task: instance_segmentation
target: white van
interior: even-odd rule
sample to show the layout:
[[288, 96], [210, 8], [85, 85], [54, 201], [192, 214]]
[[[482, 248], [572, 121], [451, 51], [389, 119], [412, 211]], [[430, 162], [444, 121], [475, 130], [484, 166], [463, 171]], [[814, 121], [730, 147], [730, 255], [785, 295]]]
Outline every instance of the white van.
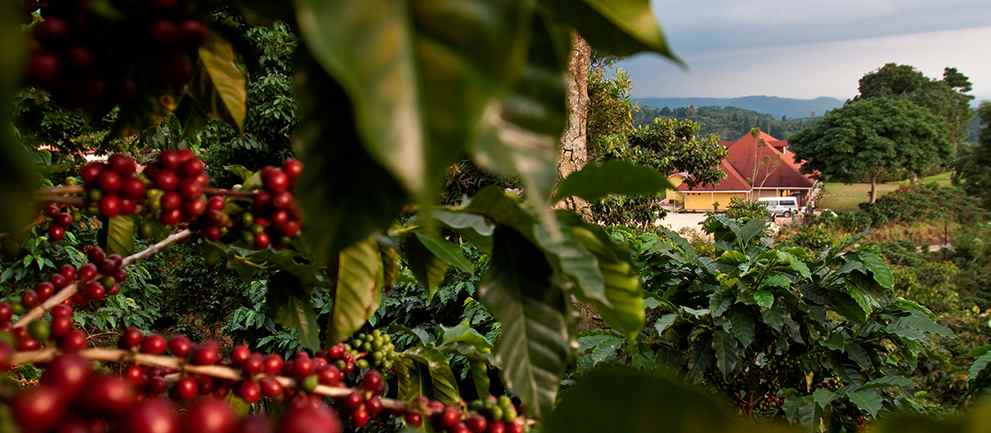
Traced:
[[795, 214], [799, 213], [800, 209], [798, 205], [797, 198], [793, 197], [764, 197], [758, 198], [758, 202], [762, 203], [766, 206], [772, 217], [780, 216], [789, 217]]

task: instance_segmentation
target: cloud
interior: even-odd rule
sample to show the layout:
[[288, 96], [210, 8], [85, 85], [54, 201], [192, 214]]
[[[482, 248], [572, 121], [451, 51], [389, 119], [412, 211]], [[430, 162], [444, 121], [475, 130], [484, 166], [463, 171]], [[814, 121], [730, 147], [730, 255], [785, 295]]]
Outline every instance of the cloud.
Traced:
[[991, 95], [991, 63], [986, 61], [987, 41], [991, 41], [991, 26], [979, 28], [847, 40], [832, 42], [703, 51], [682, 54], [689, 66], [687, 72], [656, 56], [640, 56], [621, 62], [620, 66], [628, 70], [633, 81], [633, 93], [635, 97], [658, 96], [705, 96], [722, 97], [760, 94], [789, 97], [810, 98], [818, 96], [851, 97], [857, 92], [857, 82], [863, 74], [888, 62], [914, 65], [930, 77], [940, 76], [944, 66], [955, 66], [973, 79], [975, 96]]
[[636, 96], [736, 96], [758, 94], [799, 97], [831, 96], [850, 97], [856, 92], [857, 81], [865, 72], [891, 61], [917, 66], [930, 76], [938, 75], [944, 66], [956, 66], [973, 79], [976, 95], [991, 95], [991, 65], [985, 63], [987, 41], [991, 40], [991, 8], [986, 0], [694, 0], [652, 0], [652, 4], [674, 49], [689, 65], [689, 71], [682, 71], [654, 56], [641, 56], [620, 63], [632, 74]]
[[652, 0], [653, 7], [670, 38], [674, 48], [680, 52], [719, 49], [761, 47], [835, 41], [986, 26], [991, 25], [991, 11], [986, 0], [748, 0], [711, 0], [687, 2], [683, 0]]

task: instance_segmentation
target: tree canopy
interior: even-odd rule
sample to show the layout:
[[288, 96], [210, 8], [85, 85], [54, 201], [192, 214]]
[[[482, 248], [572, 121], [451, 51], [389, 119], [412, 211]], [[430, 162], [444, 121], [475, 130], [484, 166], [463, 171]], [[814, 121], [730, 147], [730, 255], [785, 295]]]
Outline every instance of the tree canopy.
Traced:
[[991, 207], [991, 170], [987, 170], [991, 164], [991, 103], [984, 102], [976, 112], [982, 127], [977, 144], [963, 147], [956, 167], [957, 180], [961, 183], [965, 191], [974, 196], [981, 198], [985, 207]]
[[[824, 179], [851, 182], [866, 180], [876, 182], [881, 176], [903, 176], [920, 173], [933, 165], [952, 157], [953, 147], [947, 137], [945, 126], [933, 113], [905, 99], [894, 97], [874, 97], [869, 99], [857, 100], [827, 114], [821, 122], [793, 137], [791, 141], [791, 150], [802, 160], [806, 160], [803, 170], [809, 173], [818, 172]], [[871, 201], [875, 199], [872, 188]]]

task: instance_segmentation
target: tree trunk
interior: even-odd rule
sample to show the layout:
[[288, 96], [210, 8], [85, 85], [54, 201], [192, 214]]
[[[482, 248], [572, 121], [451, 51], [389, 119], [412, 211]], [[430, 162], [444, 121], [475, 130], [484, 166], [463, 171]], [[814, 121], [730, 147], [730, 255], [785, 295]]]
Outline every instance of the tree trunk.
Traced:
[[[561, 138], [558, 165], [559, 177], [562, 179], [584, 167], [588, 160], [587, 141], [587, 124], [589, 103], [588, 86], [588, 75], [591, 65], [591, 48], [585, 40], [575, 32], [572, 36], [572, 49], [569, 60], [567, 97], [568, 121]], [[581, 302], [571, 295], [571, 300], [578, 314], [577, 330], [584, 331], [603, 327], [602, 320], [591, 306]], [[556, 207], [572, 210], [583, 217], [586, 221], [593, 222], [590, 204], [580, 198], [572, 197], [560, 202]]]
[[[584, 167], [588, 160], [587, 141], [587, 123], [589, 99], [588, 90], [588, 75], [591, 64], [591, 48], [585, 40], [576, 33], [572, 35], [572, 49], [569, 62], [568, 95], [567, 93], [568, 122], [562, 135], [558, 167], [559, 175], [562, 179]], [[591, 220], [591, 209], [589, 204], [583, 200], [576, 198], [570, 198], [561, 202], [557, 207], [571, 209], [587, 220]]]
[[877, 175], [872, 175], [870, 179], [869, 202], [873, 205], [876, 201], [877, 197]]

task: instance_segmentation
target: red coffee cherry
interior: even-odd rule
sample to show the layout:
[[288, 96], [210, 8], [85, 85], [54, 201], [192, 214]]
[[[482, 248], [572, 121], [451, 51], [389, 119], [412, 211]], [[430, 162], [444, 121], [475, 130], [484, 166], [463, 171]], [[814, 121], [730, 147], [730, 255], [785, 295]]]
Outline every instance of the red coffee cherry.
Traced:
[[79, 403], [88, 410], [96, 414], [105, 415], [114, 415], [126, 412], [132, 408], [138, 399], [138, 393], [132, 384], [124, 378], [115, 376], [92, 376], [85, 385]]
[[381, 394], [384, 390], [385, 383], [381, 374], [375, 370], [369, 370], [363, 377], [361, 381], [361, 388], [374, 394]]
[[278, 429], [278, 433], [342, 433], [342, 426], [340, 420], [336, 412], [321, 402], [316, 401], [315, 403], [293, 407], [284, 414], [281, 419], [281, 423]]
[[439, 419], [440, 425], [446, 429], [451, 430], [455, 428], [459, 424], [461, 420], [461, 412], [456, 408], [451, 406], [447, 406], [441, 413]]
[[128, 177], [134, 174], [137, 170], [137, 165], [134, 159], [122, 154], [113, 154], [108, 158], [107, 165], [111, 169], [123, 177]]
[[162, 399], [148, 399], [141, 402], [123, 417], [118, 431], [132, 433], [180, 433], [180, 428], [179, 417], [172, 403]]
[[74, 354], [63, 354], [54, 359], [46, 368], [41, 378], [41, 383], [59, 388], [65, 397], [70, 401], [79, 392], [86, 383], [92, 372], [91, 364], [89, 360], [78, 355]]
[[207, 397], [192, 404], [184, 419], [185, 425], [184, 432], [211, 433], [231, 433], [235, 431], [238, 423], [237, 417], [233, 410], [223, 401], [216, 398]]
[[422, 414], [415, 412], [407, 412], [404, 416], [405, 422], [411, 426], [418, 427], [422, 425]]
[[290, 179], [290, 181], [294, 181], [302, 174], [303, 168], [303, 163], [297, 160], [293, 159], [289, 159], [283, 162], [282, 170]]
[[65, 235], [65, 227], [57, 225], [53, 225], [48, 228], [47, 232], [49, 239], [56, 242], [64, 239]]
[[281, 374], [284, 364], [282, 357], [276, 354], [271, 354], [266, 356], [264, 360], [263, 370], [266, 374], [273, 375], [277, 375]]
[[485, 433], [487, 428], [487, 422], [486, 418], [478, 414], [474, 414], [469, 416], [465, 422], [465, 425], [474, 433]]
[[193, 345], [191, 341], [186, 337], [181, 335], [178, 335], [171, 338], [168, 343], [169, 352], [176, 357], [185, 358], [191, 353]]
[[60, 340], [59, 348], [64, 352], [73, 353], [85, 349], [87, 346], [87, 339], [85, 334], [82, 330], [74, 329], [66, 333]]
[[120, 214], [120, 206], [121, 208], [120, 198], [114, 195], [106, 195], [100, 201], [98, 207], [100, 213], [104, 216], [111, 218]]
[[252, 404], [260, 400], [262, 391], [259, 383], [252, 380], [246, 380], [241, 382], [238, 388], [237, 395], [250, 404]]
[[252, 353], [248, 358], [241, 366], [245, 374], [253, 376], [263, 371], [264, 363], [264, 356], [260, 354], [256, 353]]
[[34, 388], [18, 393], [11, 403], [11, 412], [23, 431], [28, 432], [45, 432], [54, 426], [61, 418], [66, 409], [67, 399], [59, 387], [48, 385], [40, 385]]
[[94, 161], [86, 164], [81, 168], [80, 173], [81, 177], [85, 184], [89, 185], [93, 185], [97, 180], [102, 172], [104, 168], [104, 164], [100, 162]]
[[261, 392], [265, 397], [276, 399], [281, 399], [284, 395], [284, 388], [280, 382], [273, 377], [262, 377], [259, 381]]
[[50, 328], [51, 330], [51, 335], [56, 338], [61, 338], [68, 334], [73, 328], [73, 321], [71, 316], [61, 317], [53, 317]]
[[199, 345], [194, 352], [193, 359], [194, 364], [201, 365], [212, 365], [218, 363], [221, 359], [219, 344], [214, 341], [207, 341]]
[[175, 397], [181, 400], [186, 400], [186, 401], [194, 399], [198, 394], [198, 386], [197, 382], [193, 377], [185, 376], [177, 380], [173, 388], [173, 393]]
[[134, 327], [128, 327], [121, 335], [119, 341], [119, 347], [125, 349], [133, 349], [139, 347], [143, 338], [143, 332]]
[[153, 355], [160, 355], [165, 353], [167, 349], [167, 341], [163, 336], [155, 334], [151, 334], [144, 337], [141, 344], [141, 352]]
[[261, 171], [261, 175], [264, 187], [268, 192], [275, 193], [286, 191], [289, 189], [290, 183], [289, 177], [280, 169], [273, 167], [267, 167]]
[[241, 344], [234, 346], [231, 352], [231, 361], [234, 365], [241, 366], [250, 358], [252, 354], [250, 348], [245, 344]]
[[72, 215], [68, 213], [59, 213], [53, 217], [55, 224], [63, 227], [63, 228], [68, 226], [72, 224], [73, 220]]
[[365, 405], [361, 405], [353, 411], [351, 415], [351, 420], [353, 425], [359, 428], [366, 426], [370, 421], [371, 417], [370, 413]]
[[134, 177], [124, 180], [121, 189], [121, 195], [128, 199], [140, 201], [145, 198], [146, 189], [144, 183]]
[[112, 170], [105, 170], [101, 172], [98, 180], [99, 186], [104, 194], [111, 194], [117, 192], [121, 187], [123, 181], [120, 174]]
[[28, 308], [32, 308], [36, 306], [40, 303], [39, 297], [36, 291], [29, 289], [22, 294], [21, 298], [21, 302], [24, 307]]
[[332, 365], [327, 365], [317, 372], [319, 383], [323, 385], [336, 387], [341, 385], [343, 379], [343, 375], [337, 367]]
[[[54, 289], [61, 289], [67, 286], [71, 282], [60, 274], [53, 274], [50, 279], [50, 285], [55, 287], [48, 287], [43, 291], [49, 296], [54, 293]], [[43, 298], [48, 298], [42, 294], [36, 287], [36, 291], [39, 291], [39, 295], [42, 295]]]
[[77, 276], [80, 281], [86, 281], [90, 280], [95, 277], [98, 273], [98, 269], [96, 265], [92, 263], [87, 263], [79, 267], [77, 271]]

